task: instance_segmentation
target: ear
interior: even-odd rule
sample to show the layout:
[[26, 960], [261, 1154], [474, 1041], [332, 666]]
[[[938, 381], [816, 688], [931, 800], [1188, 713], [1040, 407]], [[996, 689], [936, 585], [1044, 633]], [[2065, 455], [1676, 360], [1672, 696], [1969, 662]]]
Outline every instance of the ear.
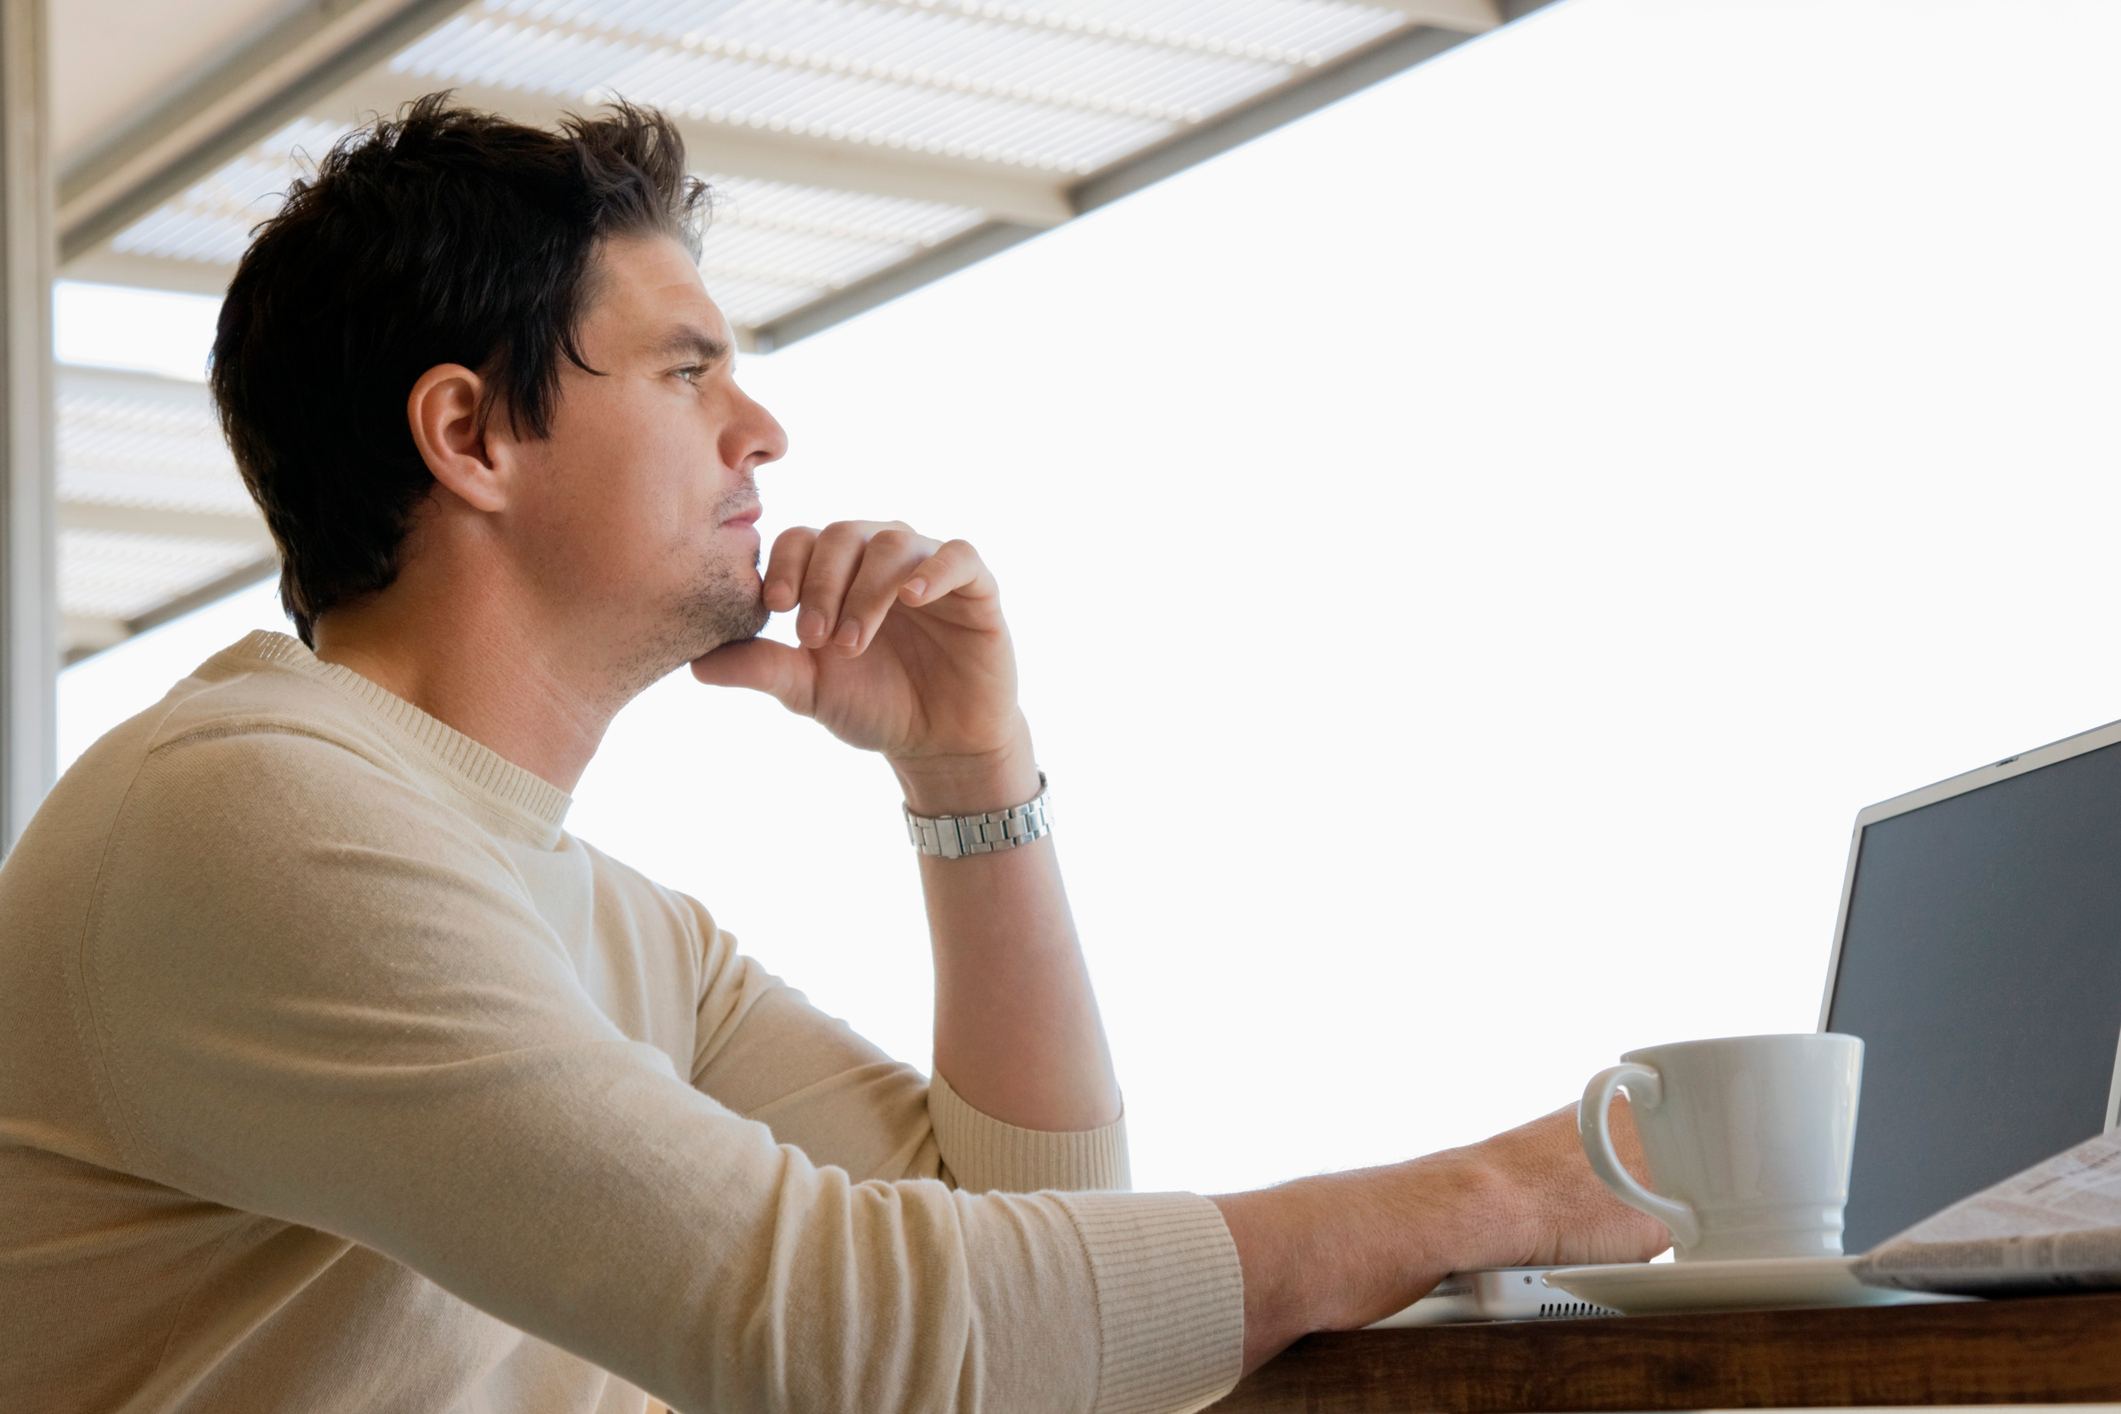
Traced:
[[415, 383], [407, 399], [407, 420], [417, 448], [436, 480], [476, 510], [493, 512], [507, 505], [507, 468], [494, 458], [476, 425], [478, 403], [483, 391], [483, 379], [462, 364], [441, 364], [427, 370]]

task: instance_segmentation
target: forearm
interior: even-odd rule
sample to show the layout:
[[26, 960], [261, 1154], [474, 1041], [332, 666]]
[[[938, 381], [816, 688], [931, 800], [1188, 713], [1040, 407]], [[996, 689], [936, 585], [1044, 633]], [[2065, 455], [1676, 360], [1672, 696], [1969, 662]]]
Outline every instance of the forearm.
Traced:
[[1503, 1261], [1512, 1240], [1497, 1230], [1502, 1207], [1487, 1171], [1462, 1149], [1404, 1163], [1296, 1179], [1269, 1189], [1210, 1197], [1220, 1207], [1240, 1257], [1245, 1292], [1245, 1375], [1305, 1335], [1317, 1331], [1358, 1329], [1402, 1309], [1454, 1270]]
[[[1050, 1131], [1092, 1130], [1111, 1123], [1120, 1116], [1120, 1096], [1092, 987], [1067, 902], [1052, 836], [1012, 848], [952, 859], [918, 855], [930, 927], [936, 977], [934, 1067], [968, 1104], [1018, 1127]], [[978, 761], [891, 763], [913, 811], [926, 815], [979, 813], [1029, 801], [1039, 793], [1029, 730], [1011, 748]]]

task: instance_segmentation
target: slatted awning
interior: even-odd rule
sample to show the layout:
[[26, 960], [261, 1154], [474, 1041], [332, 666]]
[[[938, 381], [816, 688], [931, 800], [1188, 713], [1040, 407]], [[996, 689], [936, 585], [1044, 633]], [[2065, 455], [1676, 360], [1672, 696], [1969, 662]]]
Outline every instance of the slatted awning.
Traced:
[[[62, 274], [69, 278], [220, 295], [257, 222], [274, 211], [290, 179], [348, 129], [433, 89], [453, 88], [459, 102], [544, 126], [615, 96], [661, 108], [681, 126], [692, 168], [720, 191], [702, 255], [703, 278], [748, 351], [771, 352], [1105, 204], [1544, 4], [1493, 0], [667, 0], [354, 0], [301, 11], [62, 169], [59, 220]], [[63, 368], [59, 412], [60, 594], [68, 661], [274, 571], [270, 542], [233, 469], [201, 384]]]

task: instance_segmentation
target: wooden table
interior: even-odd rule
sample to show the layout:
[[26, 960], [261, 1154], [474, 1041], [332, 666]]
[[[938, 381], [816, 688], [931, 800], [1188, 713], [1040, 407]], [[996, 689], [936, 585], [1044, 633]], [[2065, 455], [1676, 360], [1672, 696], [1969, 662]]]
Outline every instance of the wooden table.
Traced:
[[2121, 1294], [2087, 1294], [1948, 1304], [1511, 1322], [1316, 1334], [1300, 1340], [1238, 1385], [1214, 1410], [1221, 1414], [1249, 1411], [1620, 1411], [1909, 1404], [2075, 1403], [2121, 1401]]

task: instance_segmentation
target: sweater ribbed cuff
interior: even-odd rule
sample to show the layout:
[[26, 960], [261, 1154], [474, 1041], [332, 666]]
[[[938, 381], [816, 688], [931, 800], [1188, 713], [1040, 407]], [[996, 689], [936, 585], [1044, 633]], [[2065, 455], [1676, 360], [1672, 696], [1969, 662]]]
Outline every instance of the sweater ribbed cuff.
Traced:
[[1243, 1276], [1237, 1250], [1219, 1209], [1201, 1194], [1061, 1193], [1053, 1195], [1076, 1222], [1089, 1256], [1097, 1296], [1101, 1359], [1095, 1414], [1169, 1414], [1200, 1409], [1228, 1394], [1241, 1378], [1244, 1340]]
[[1124, 1114], [1107, 1127], [1082, 1131], [1042, 1131], [1015, 1126], [978, 1110], [955, 1093], [938, 1070], [930, 1078], [929, 1110], [938, 1149], [964, 1191], [993, 1191], [1027, 1193], [1043, 1190], [1125, 1190], [1131, 1186]]

